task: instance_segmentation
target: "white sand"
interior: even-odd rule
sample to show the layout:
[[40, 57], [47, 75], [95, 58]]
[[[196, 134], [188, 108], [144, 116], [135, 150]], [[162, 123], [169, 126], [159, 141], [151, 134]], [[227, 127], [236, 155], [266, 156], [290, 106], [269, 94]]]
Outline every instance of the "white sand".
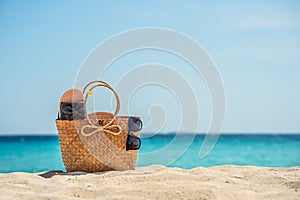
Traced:
[[186, 170], [175, 168], [168, 168], [160, 166], [151, 166], [147, 167], [138, 168], [134, 171], [128, 171], [120, 172], [114, 171], [101, 173], [74, 175], [57, 175], [46, 179], [35, 174], [23, 173], [0, 174], [0, 200], [13, 199], [199, 199], [294, 199], [300, 199], [300, 167], [288, 168], [274, 168], [225, 166], [206, 168], [199, 167], [191, 170]]

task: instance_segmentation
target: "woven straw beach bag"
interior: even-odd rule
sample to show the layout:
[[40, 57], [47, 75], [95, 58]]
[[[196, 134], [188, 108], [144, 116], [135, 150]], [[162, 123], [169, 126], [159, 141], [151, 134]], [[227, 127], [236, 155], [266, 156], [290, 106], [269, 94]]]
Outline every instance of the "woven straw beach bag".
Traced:
[[[87, 97], [92, 94], [93, 89], [97, 87], [105, 87], [111, 90], [115, 95], [117, 104], [115, 113], [98, 112], [89, 114], [84, 114], [86, 115], [85, 119], [75, 120], [56, 120], [56, 124], [59, 136], [61, 150], [63, 162], [67, 172], [77, 171], [94, 172], [113, 170], [131, 170], [135, 168], [137, 157], [137, 150], [126, 150], [126, 143], [129, 132], [128, 123], [130, 117], [126, 116], [118, 116], [120, 108], [120, 101], [118, 95], [112, 87], [103, 81], [92, 81], [83, 89], [82, 93], [78, 95], [78, 88], [76, 96], [73, 94], [72, 99], [78, 99], [78, 96], [82, 95], [84, 97], [84, 105], [86, 110]], [[139, 131], [129, 133], [139, 137]]]

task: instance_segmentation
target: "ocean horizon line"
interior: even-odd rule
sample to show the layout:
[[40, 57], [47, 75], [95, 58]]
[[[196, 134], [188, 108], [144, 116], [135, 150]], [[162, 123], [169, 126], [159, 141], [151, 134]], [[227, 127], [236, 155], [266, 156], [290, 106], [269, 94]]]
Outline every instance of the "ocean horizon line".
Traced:
[[[287, 135], [285, 136], [292, 135], [300, 135], [300, 132], [224, 132], [220, 134], [219, 135], [219, 136], [226, 135], [232, 136], [237, 135], [281, 135]], [[51, 137], [53, 136], [58, 137], [58, 133], [9, 133], [1, 134], [0, 132], [0, 137], [35, 137], [33, 136], [40, 137]], [[214, 135], [212, 134], [200, 132], [199, 133], [181, 132], [175, 132], [159, 133], [155, 133], [147, 132], [145, 133], [141, 133], [141, 135], [148, 136], [168, 136], [181, 135], [188, 136], [195, 135], [204, 136], [209, 134], [210, 135]]]

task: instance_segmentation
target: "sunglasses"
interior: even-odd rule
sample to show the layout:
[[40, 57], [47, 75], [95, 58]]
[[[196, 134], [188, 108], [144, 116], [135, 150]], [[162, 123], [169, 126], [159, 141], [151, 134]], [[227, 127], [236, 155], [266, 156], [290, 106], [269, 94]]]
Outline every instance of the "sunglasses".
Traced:
[[143, 126], [143, 124], [141, 120], [139, 118], [135, 117], [129, 117], [128, 122], [128, 126], [129, 132], [126, 145], [126, 150], [138, 150], [140, 148], [141, 144], [141, 139], [138, 137], [132, 134], [132, 132], [136, 132], [141, 130]]

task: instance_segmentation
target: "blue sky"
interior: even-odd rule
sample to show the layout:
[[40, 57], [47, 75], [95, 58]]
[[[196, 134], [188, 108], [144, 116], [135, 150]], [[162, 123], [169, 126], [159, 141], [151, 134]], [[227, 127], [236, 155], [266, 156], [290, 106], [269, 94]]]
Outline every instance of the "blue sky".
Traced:
[[[224, 132], [300, 132], [300, 78], [300, 3], [296, 1], [155, 1], [148, 2], [134, 1], [110, 1], [15, 1], [1, 0], [0, 5], [0, 87], [1, 93], [0, 134], [21, 133], [56, 133], [54, 120], [56, 116], [58, 100], [63, 91], [72, 86], [81, 65], [92, 49], [101, 42], [111, 36], [130, 29], [148, 27], [158, 27], [171, 29], [184, 33], [195, 40], [204, 47], [216, 64], [223, 78], [227, 99]], [[131, 66], [146, 63], [154, 60], [165, 62], [177, 69], [176, 64], [180, 63], [179, 59], [163, 53], [151, 52], [145, 52], [141, 54], [130, 55], [117, 63], [112, 70], [118, 70], [117, 64]], [[154, 90], [137, 93], [138, 110], [133, 108], [133, 114], [141, 115], [148, 125], [151, 121], [147, 112], [147, 104], [143, 104], [142, 98]], [[203, 125], [199, 131], [204, 132], [207, 128], [210, 114], [208, 93], [198, 97], [204, 100], [201, 102]], [[173, 131], [173, 127], [178, 124], [176, 116], [170, 115], [169, 120], [163, 132]], [[167, 95], [162, 99], [157, 98], [147, 103], [159, 103], [168, 102], [172, 97]], [[113, 84], [113, 75], [108, 75], [105, 80]], [[174, 110], [178, 109], [171, 107], [167, 109]]]

